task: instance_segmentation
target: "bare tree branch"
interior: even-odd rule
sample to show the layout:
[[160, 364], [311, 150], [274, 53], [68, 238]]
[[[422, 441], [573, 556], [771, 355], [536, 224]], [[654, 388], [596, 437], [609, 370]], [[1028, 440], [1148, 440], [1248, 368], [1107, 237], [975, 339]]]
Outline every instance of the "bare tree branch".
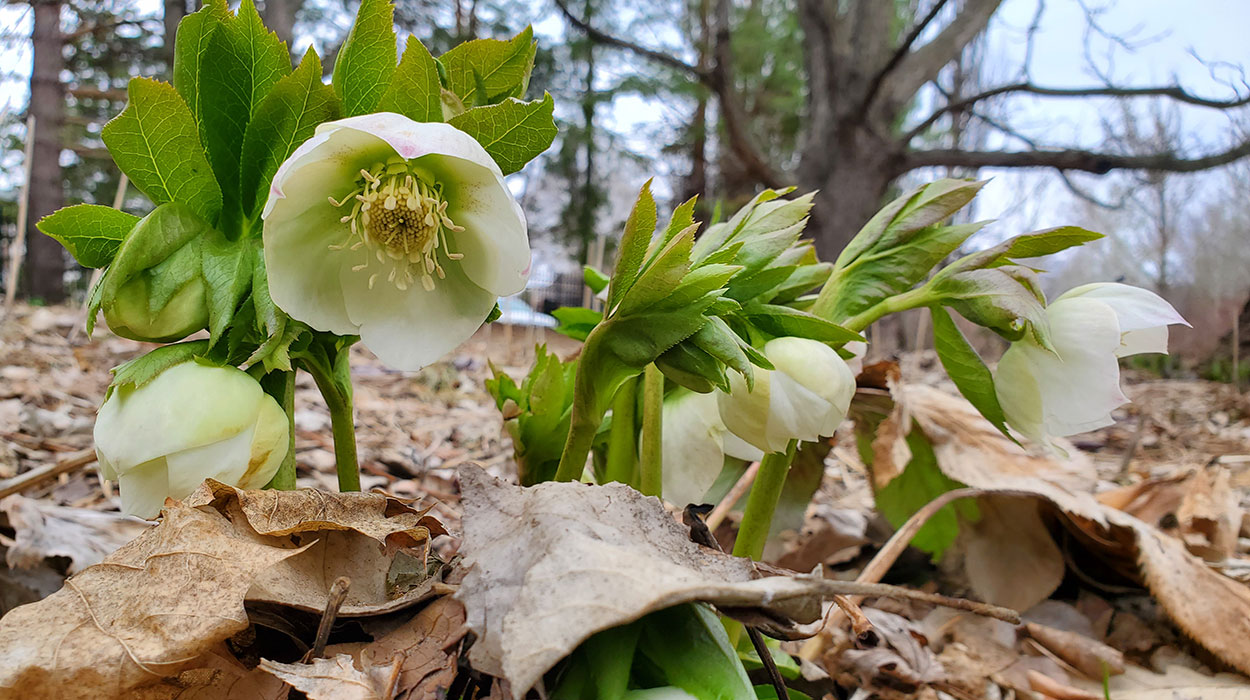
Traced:
[[715, 10], [714, 63], [710, 77], [710, 85], [716, 93], [729, 140], [729, 146], [741, 161], [745, 169], [758, 181], [768, 187], [775, 188], [782, 186], [781, 179], [761, 153], [754, 147], [746, 122], [747, 118], [740, 101], [734, 93], [731, 69], [733, 59], [730, 44], [730, 0], [717, 0]]
[[1226, 151], [1192, 159], [1181, 158], [1169, 153], [1131, 155], [1100, 153], [1077, 149], [1032, 151], [964, 151], [941, 149], [908, 152], [903, 158], [902, 166], [904, 171], [930, 166], [979, 168], [984, 167], [1015, 168], [1044, 167], [1101, 174], [1118, 169], [1176, 172], [1194, 172], [1224, 165], [1250, 155], [1250, 140]]
[[874, 75], [860, 106], [861, 111], [868, 109], [878, 93], [884, 80], [902, 61], [910, 52], [917, 39], [927, 26], [931, 23], [946, 4], [948, 0], [936, 0], [928, 13], [918, 22], [911, 29], [883, 67]]
[[934, 39], [904, 56], [889, 78], [880, 88], [893, 104], [902, 104], [912, 97], [925, 84], [935, 79], [939, 72], [962, 51], [963, 47], [985, 28], [991, 17], [997, 10], [1003, 0], [966, 0], [963, 8]]
[[570, 23], [584, 33], [593, 41], [597, 43], [625, 49], [665, 66], [688, 73], [703, 82], [709, 82], [710, 78], [708, 72], [668, 54], [606, 33], [592, 26], [571, 12], [564, 0], [553, 0], [556, 6]]
[[950, 102], [938, 109], [904, 136], [904, 143], [926, 131], [945, 113], [964, 111], [976, 103], [1000, 95], [1012, 93], [1025, 93], [1042, 96], [1061, 98], [1110, 97], [1120, 98], [1143, 97], [1166, 97], [1186, 104], [1217, 109], [1232, 109], [1250, 105], [1250, 95], [1227, 100], [1217, 100], [1196, 96], [1179, 86], [1171, 86], [1128, 88], [1110, 86], [1081, 88], [1053, 88], [1038, 86], [1028, 83], [1018, 83], [997, 87], [963, 99]]

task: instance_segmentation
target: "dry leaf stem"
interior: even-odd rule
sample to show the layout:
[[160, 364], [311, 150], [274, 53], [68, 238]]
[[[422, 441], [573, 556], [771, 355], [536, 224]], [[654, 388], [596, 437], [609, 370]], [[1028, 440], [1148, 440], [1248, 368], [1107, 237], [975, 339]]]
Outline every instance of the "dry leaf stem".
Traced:
[[340, 609], [345, 600], [352, 581], [346, 577], [338, 577], [331, 586], [326, 606], [319, 624], [313, 645], [303, 659], [305, 663], [309, 662], [313, 659], [321, 657], [324, 652], [331, 631]]

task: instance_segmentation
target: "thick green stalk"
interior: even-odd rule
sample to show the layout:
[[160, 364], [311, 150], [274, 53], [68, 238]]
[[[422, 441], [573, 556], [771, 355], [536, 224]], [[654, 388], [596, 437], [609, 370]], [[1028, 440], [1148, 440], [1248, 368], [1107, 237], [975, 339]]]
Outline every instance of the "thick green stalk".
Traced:
[[343, 348], [331, 361], [332, 367], [320, 358], [306, 358], [300, 365], [313, 376], [330, 412], [339, 487], [342, 492], [360, 490], [360, 479], [355, 436], [352, 388], [346, 367], [347, 348]]
[[660, 497], [662, 490], [662, 423], [664, 376], [654, 364], [650, 364], [644, 369], [643, 382], [643, 417], [641, 441], [640, 472], [640, 490], [644, 495]]
[[569, 433], [560, 460], [554, 481], [580, 481], [596, 434], [613, 397], [623, 382], [633, 378], [627, 375], [612, 382], [596, 382], [594, 372], [596, 363], [601, 359], [598, 354], [602, 341], [604, 324], [599, 325], [589, 335], [583, 346], [576, 372]]
[[791, 440], [785, 452], [769, 453], [763, 458], [755, 481], [751, 488], [741, 524], [733, 550], [734, 555], [759, 560], [762, 556], [776, 507], [791, 464], [797, 450], [797, 440]]
[[570, 431], [563, 450], [554, 481], [576, 481], [581, 479], [589, 453], [599, 426], [602, 420], [602, 415], [591, 415], [596, 411], [589, 411], [575, 399], [571, 418]]
[[288, 429], [288, 447], [286, 456], [266, 488], [278, 490], [294, 490], [296, 486], [296, 466], [295, 445], [294, 406], [295, 370], [270, 373], [262, 383], [268, 393], [276, 399], [287, 415]]
[[637, 423], [636, 419], [638, 382], [636, 378], [631, 378], [620, 387], [613, 401], [611, 428], [609, 432], [604, 479], [605, 483], [614, 482], [637, 486]]
[[836, 323], [852, 331], [861, 332], [873, 323], [886, 315], [928, 305], [934, 301], [933, 297], [925, 286], [917, 288], [904, 293], [888, 297], [859, 313], [843, 321], [832, 319]]

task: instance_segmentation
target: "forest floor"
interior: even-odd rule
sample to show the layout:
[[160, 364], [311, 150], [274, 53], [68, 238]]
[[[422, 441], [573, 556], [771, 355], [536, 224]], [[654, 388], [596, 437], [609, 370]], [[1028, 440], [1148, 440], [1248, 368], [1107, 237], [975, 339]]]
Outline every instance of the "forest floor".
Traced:
[[[1072, 555], [1065, 540], [1058, 590], [1026, 615], [1036, 628], [1077, 634], [1081, 643], [1068, 649], [1034, 629], [1027, 632], [887, 601], [874, 604], [870, 618], [885, 641], [874, 656], [842, 660], [830, 656], [850, 643], [834, 636], [820, 661], [843, 688], [856, 687], [882, 697], [1004, 697], [1003, 692], [1055, 697], [1103, 697], [1088, 660], [1107, 660], [1110, 648], [1127, 658], [1127, 673], [1117, 676], [1118, 697], [1147, 698], [1155, 689], [1184, 690], [1178, 697], [1250, 697], [1250, 681], [1231, 672], [1238, 663], [1202, 641], [1203, 630], [1176, 624], [1177, 610], [1158, 587]], [[1118, 411], [1116, 425], [1074, 439], [1075, 451], [1065, 463], [1080, 473], [1067, 488], [1134, 516], [1180, 542], [1226, 580], [1250, 583], [1250, 400], [1229, 385], [1189, 379], [1161, 379], [1126, 372], [1124, 389], [1134, 402]], [[389, 370], [358, 345], [353, 354], [359, 451], [364, 490], [381, 490], [401, 498], [434, 500], [433, 514], [454, 534], [460, 530], [457, 467], [475, 462], [505, 480], [514, 474], [510, 441], [483, 382], [491, 376], [488, 361], [519, 377], [531, 359], [534, 341], [546, 342], [563, 355], [577, 346], [552, 333], [494, 327], [469, 340], [446, 359], [418, 373]], [[28, 502], [103, 512], [117, 510], [117, 494], [92, 466], [93, 417], [109, 382], [109, 369], [154, 347], [116, 337], [101, 329], [91, 341], [83, 335], [81, 310], [69, 307], [18, 307], [0, 325], [0, 490], [14, 477], [70, 463], [80, 466], [33, 484], [0, 503], [0, 553], [12, 548], [16, 534], [9, 514]], [[825, 476], [801, 531], [788, 533], [774, 559], [791, 569], [806, 570], [823, 563], [828, 577], [854, 578], [893, 531], [873, 509], [872, 475], [852, 449], [837, 446], [825, 462]], [[98, 560], [143, 526], [119, 523], [113, 537], [63, 550], [50, 547], [46, 559], [0, 562], [0, 616], [16, 605], [43, 597], [58, 589], [65, 573]], [[336, 491], [328, 414], [308, 376], [301, 374], [296, 393], [296, 445], [300, 485]], [[958, 595], [978, 591], [975, 541], [962, 543], [937, 566], [914, 549], [898, 561], [887, 580]], [[900, 359], [903, 382], [954, 393], [933, 355], [920, 353]], [[1038, 511], [1052, 535], [1079, 518], [1057, 501]], [[1020, 552], [1029, 546], [1000, 540], [994, 546]], [[434, 543], [442, 549], [455, 550], [455, 537]], [[1018, 560], [1019, 576], [1030, 576], [1029, 561]], [[993, 485], [958, 479], [983, 490]]]

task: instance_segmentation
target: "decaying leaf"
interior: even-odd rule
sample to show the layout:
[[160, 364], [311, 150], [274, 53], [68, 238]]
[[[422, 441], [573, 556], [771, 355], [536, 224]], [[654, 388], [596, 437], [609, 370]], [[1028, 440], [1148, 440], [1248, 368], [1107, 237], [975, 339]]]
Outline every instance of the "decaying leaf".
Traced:
[[391, 696], [387, 694], [393, 669], [388, 667], [368, 667], [365, 671], [354, 667], [353, 656], [340, 654], [332, 659], [316, 659], [310, 664], [285, 664], [262, 659], [260, 668], [281, 679], [306, 695], [311, 700], [390, 700]]
[[1019, 610], [1027, 610], [1050, 596], [1062, 582], [1066, 568], [1062, 553], [1048, 532], [1039, 514], [1037, 500], [990, 493], [978, 499], [979, 519], [963, 528], [964, 568], [973, 591], [985, 601]]
[[[938, 466], [946, 476], [976, 489], [1008, 495], [1032, 497], [1057, 516], [1060, 524], [1106, 561], [1125, 563], [1125, 573], [1145, 585], [1181, 630], [1225, 662], [1242, 671], [1250, 673], [1250, 588], [1214, 571], [1187, 550], [1183, 542], [1124, 512], [1105, 506], [1090, 496], [1089, 471], [1084, 460], [1061, 460], [1047, 456], [1028, 454], [1006, 439], [966, 401], [926, 386], [892, 386], [893, 412], [904, 411], [932, 444]], [[985, 596], [1021, 584], [1018, 567], [994, 565], [994, 557], [980, 557], [978, 591]], [[873, 445], [877, 458], [892, 451], [888, 445]], [[881, 410], [882, 397], [874, 396], [873, 410]], [[960, 537], [976, 536], [975, 530], [965, 528]], [[1008, 543], [1000, 542], [995, 548], [1003, 552]], [[888, 433], [878, 439], [898, 439]]]
[[8, 517], [9, 524], [15, 531], [14, 545], [8, 548], [5, 559], [11, 568], [28, 568], [47, 557], [62, 556], [70, 559], [69, 573], [75, 573], [101, 561], [107, 556], [151, 527], [147, 521], [121, 514], [60, 506], [15, 494], [0, 501], [0, 508]]
[[1238, 534], [1243, 518], [1236, 491], [1230, 487], [1230, 474], [1228, 469], [1217, 466], [1173, 477], [1152, 479], [1099, 494], [1098, 500], [1108, 506], [1119, 509], [1180, 538], [1191, 552], [1210, 562], [1222, 562], [1233, 556], [1236, 550]]
[[401, 657], [398, 679], [394, 689], [401, 700], [432, 700], [438, 696], [439, 689], [446, 690], [454, 679], [456, 671], [456, 647], [465, 634], [465, 610], [460, 602], [448, 595], [434, 601], [401, 627], [368, 645], [361, 652], [360, 660], [363, 666], [383, 666], [389, 668], [397, 655]]
[[249, 669], [236, 659], [222, 643], [198, 659], [195, 667], [182, 671], [176, 676], [163, 679], [158, 683], [137, 689], [126, 695], [127, 700], [286, 700], [290, 688], [284, 681], [258, 668]]
[[945, 678], [942, 666], [928, 646], [928, 641], [912, 621], [889, 612], [869, 608], [864, 611], [883, 644], [869, 650], [849, 649], [842, 652], [839, 659], [864, 687], [883, 686], [912, 693], [922, 686]]
[[261, 574], [248, 592], [247, 601], [274, 603], [318, 613], [324, 609], [333, 581], [342, 575], [352, 579], [347, 598], [340, 610], [341, 615], [379, 614], [403, 608], [433, 595], [437, 579], [428, 580], [404, 590], [397, 596], [388, 587], [387, 575], [397, 549], [406, 548], [424, 550], [433, 534], [445, 534], [439, 521], [381, 493], [329, 493], [309, 489], [294, 491], [243, 491], [209, 479], [186, 500], [192, 506], [210, 506], [247, 525], [261, 535], [284, 541], [290, 540], [306, 547], [300, 554]]
[[0, 620], [0, 697], [26, 700], [121, 697], [134, 688], [181, 672], [218, 642], [248, 627], [243, 597], [257, 575], [300, 550], [277, 547], [241, 530], [219, 513], [175, 503], [167, 507], [164, 521], [99, 563], [68, 579], [63, 589], [44, 600], [15, 609]]

